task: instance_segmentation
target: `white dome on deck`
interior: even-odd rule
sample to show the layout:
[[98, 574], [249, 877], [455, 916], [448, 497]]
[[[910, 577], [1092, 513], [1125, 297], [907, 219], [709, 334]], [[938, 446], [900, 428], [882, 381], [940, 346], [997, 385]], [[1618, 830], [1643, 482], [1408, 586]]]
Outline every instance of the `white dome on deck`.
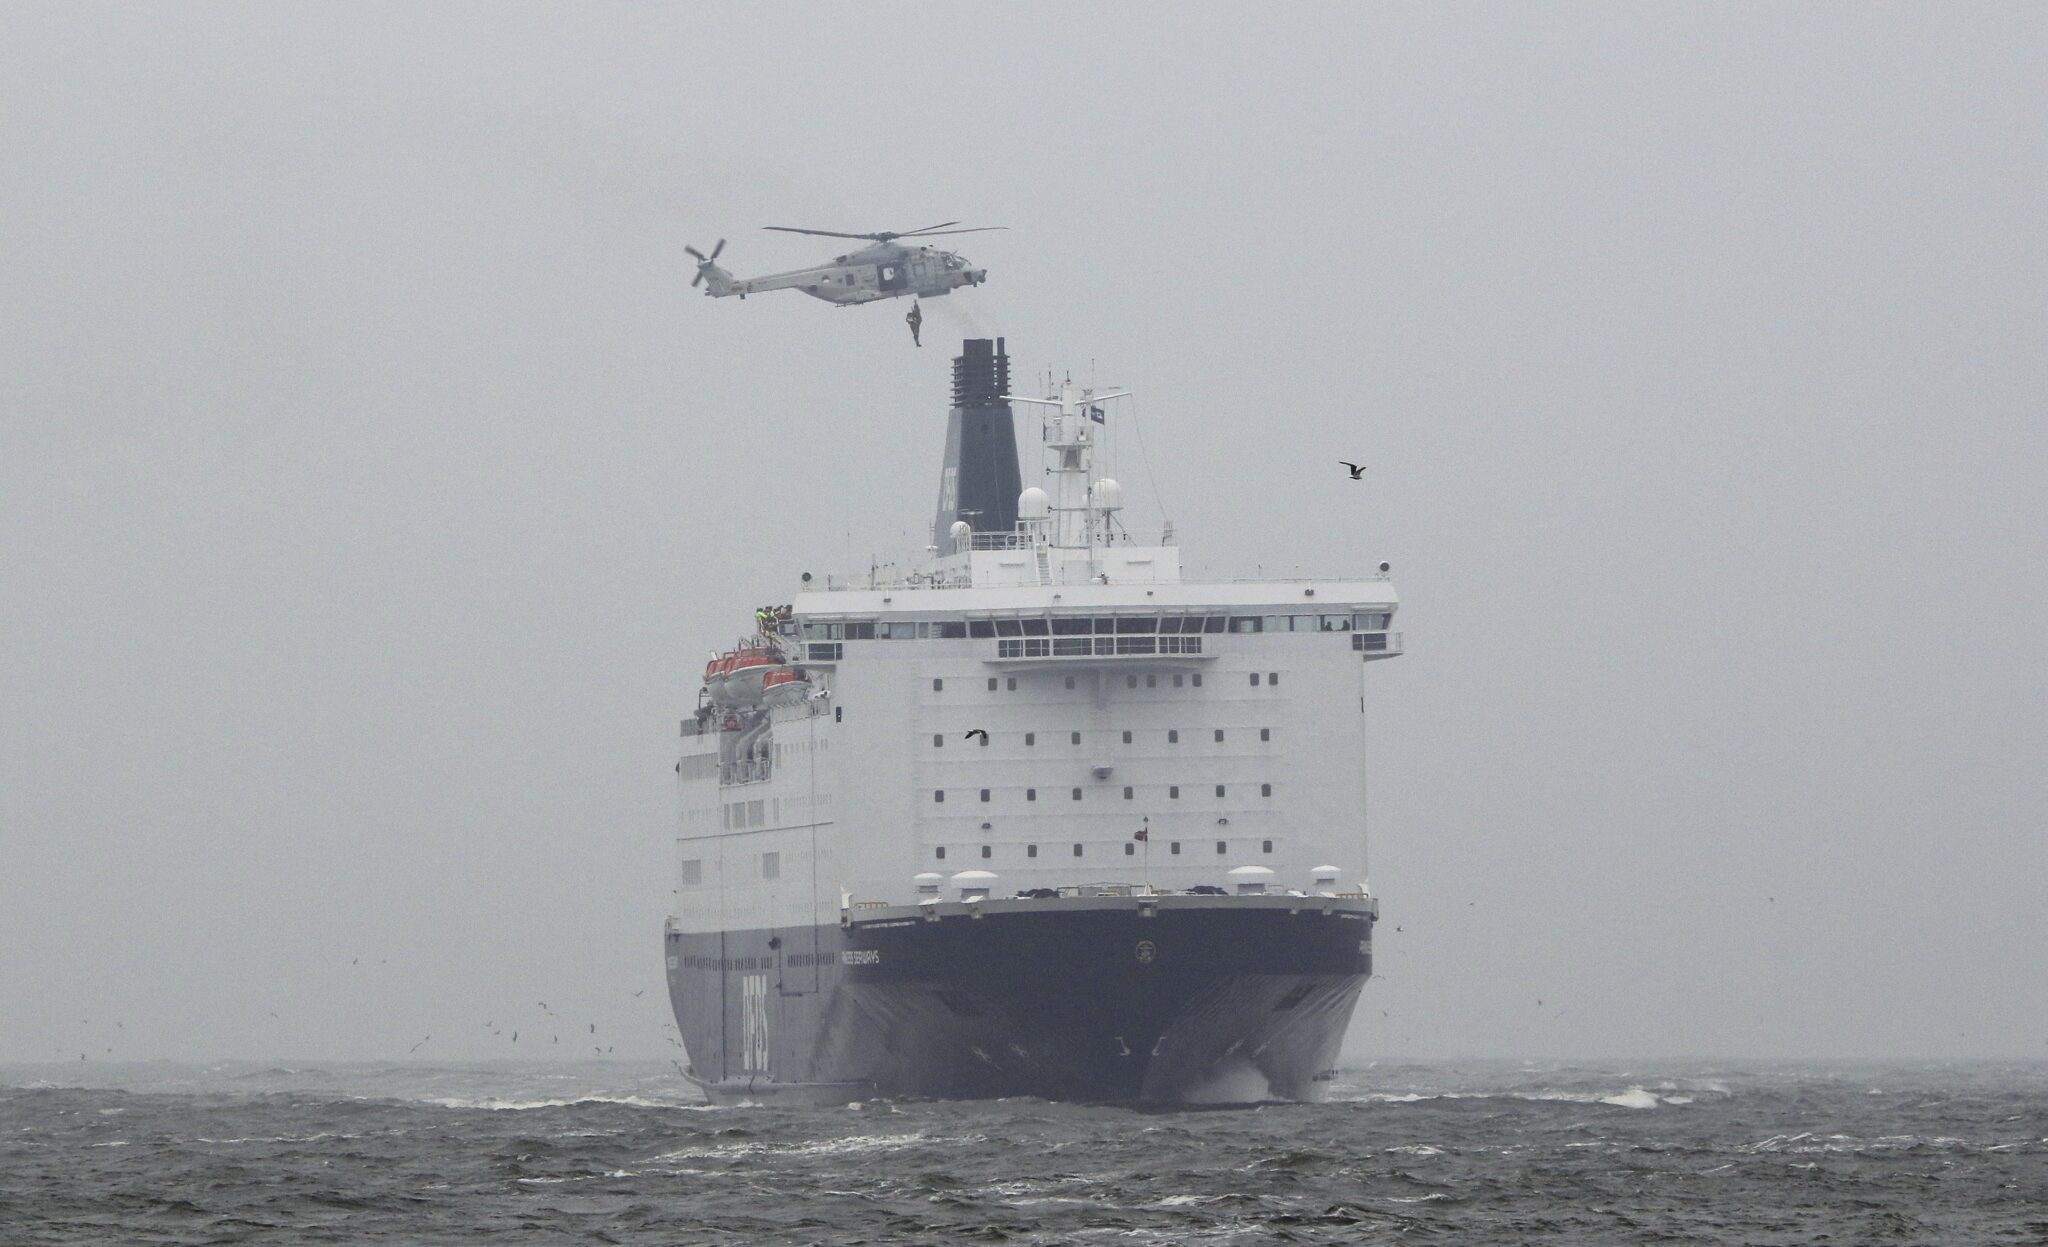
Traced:
[[1020, 519], [1031, 520], [1042, 519], [1049, 513], [1049, 500], [1046, 491], [1036, 486], [1024, 489], [1018, 498], [1018, 514]]
[[1121, 485], [1112, 478], [1104, 478], [1095, 482], [1090, 491], [1091, 503], [1097, 508], [1105, 510], [1122, 509]]

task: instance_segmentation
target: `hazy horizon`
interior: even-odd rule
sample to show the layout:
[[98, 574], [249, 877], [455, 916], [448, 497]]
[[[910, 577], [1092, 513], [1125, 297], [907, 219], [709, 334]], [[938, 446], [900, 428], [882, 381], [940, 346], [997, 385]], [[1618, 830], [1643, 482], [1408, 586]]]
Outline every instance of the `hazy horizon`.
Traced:
[[[1144, 440], [1116, 446], [1137, 528], [1169, 516], [1195, 573], [1347, 575], [1391, 561], [1407, 654], [1371, 667], [1372, 878], [1384, 918], [1345, 1059], [2038, 1060], [2048, 1056], [2048, 654], [2048, 432], [2048, 11], [2030, 5], [1179, 7], [1172, 12], [1065, 7], [175, 6], [171, 7], [9, 4], [0, 21], [0, 597], [0, 1060], [396, 1059], [530, 1059], [529, 1038], [595, 1027], [622, 1060], [671, 1056], [659, 935], [669, 899], [675, 736], [704, 653], [815, 573], [920, 550], [936, 493], [951, 359], [962, 336], [1005, 336], [1019, 377], [1065, 370], [1133, 388]], [[925, 304], [924, 348], [911, 347], [898, 301], [841, 310], [790, 292], [714, 302], [688, 287], [693, 244], [742, 277], [825, 259], [838, 244], [759, 228], [902, 229], [951, 218], [1009, 230], [954, 239], [989, 284]]]

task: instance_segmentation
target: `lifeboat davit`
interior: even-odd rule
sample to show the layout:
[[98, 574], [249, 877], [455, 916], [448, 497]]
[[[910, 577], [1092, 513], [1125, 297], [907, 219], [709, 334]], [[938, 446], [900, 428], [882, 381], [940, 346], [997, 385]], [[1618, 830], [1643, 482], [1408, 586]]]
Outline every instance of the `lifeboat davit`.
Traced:
[[811, 684], [807, 677], [799, 670], [785, 666], [766, 672], [762, 677], [762, 693], [765, 704], [773, 706], [796, 704], [806, 700], [810, 694]]

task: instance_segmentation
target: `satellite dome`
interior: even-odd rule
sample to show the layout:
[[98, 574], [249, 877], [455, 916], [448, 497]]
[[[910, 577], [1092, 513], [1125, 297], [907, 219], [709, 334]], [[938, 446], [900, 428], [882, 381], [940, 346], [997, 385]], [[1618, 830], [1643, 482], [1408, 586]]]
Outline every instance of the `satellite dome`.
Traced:
[[1018, 512], [1020, 519], [1044, 519], [1049, 511], [1049, 501], [1047, 493], [1041, 488], [1033, 486], [1024, 490], [1018, 497]]
[[956, 540], [964, 539], [972, 533], [972, 527], [964, 520], [957, 520], [949, 527], [949, 535]]
[[1104, 510], [1113, 510], [1122, 508], [1121, 485], [1112, 478], [1104, 478], [1094, 483], [1091, 492], [1094, 507]]

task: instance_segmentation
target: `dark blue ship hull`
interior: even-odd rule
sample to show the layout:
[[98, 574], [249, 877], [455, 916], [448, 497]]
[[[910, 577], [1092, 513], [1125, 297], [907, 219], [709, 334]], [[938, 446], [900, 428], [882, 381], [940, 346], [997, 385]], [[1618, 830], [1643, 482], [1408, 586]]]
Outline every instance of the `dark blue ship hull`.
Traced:
[[1319, 1076], [1333, 1064], [1359, 992], [1370, 973], [1374, 903], [1368, 897], [1166, 896], [1018, 899], [848, 912], [838, 925], [667, 935], [670, 991], [693, 1077], [713, 1096], [839, 1102], [873, 1096], [965, 1098], [1032, 1096], [1069, 1100], [1167, 1103], [1315, 1097]]

